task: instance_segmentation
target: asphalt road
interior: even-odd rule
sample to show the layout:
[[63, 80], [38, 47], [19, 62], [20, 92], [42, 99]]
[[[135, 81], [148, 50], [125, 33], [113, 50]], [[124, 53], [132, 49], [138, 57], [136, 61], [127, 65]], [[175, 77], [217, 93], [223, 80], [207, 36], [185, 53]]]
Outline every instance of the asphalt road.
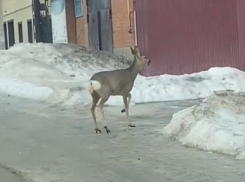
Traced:
[[20, 181], [44, 182], [154, 182], [241, 182], [245, 180], [245, 168], [244, 161], [235, 160], [231, 157], [190, 148], [185, 147], [173, 141], [166, 140], [161, 132], [163, 127], [168, 124], [173, 113], [194, 104], [193, 102], [179, 102], [139, 105], [131, 107], [132, 122], [138, 127], [129, 129], [124, 119], [124, 114], [120, 113], [121, 108], [115, 107], [107, 107], [105, 111], [108, 126], [112, 133], [108, 135], [103, 129], [101, 134], [95, 134], [93, 122], [90, 115], [90, 109], [77, 107], [68, 109], [57, 107], [52, 107], [46, 104], [18, 98], [5, 96], [3, 94], [0, 99], [0, 182], [22, 182]]

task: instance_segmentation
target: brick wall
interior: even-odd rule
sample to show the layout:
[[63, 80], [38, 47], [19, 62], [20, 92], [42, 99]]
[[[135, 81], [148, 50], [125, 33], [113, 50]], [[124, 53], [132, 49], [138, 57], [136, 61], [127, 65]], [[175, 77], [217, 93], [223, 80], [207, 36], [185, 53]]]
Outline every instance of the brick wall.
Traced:
[[68, 41], [69, 43], [73, 43], [75, 44], [77, 43], [76, 30], [76, 19], [74, 13], [74, 1], [72, 0], [66, 0], [66, 17], [67, 29]]
[[[129, 17], [129, 13], [133, 10], [133, 0], [111, 0], [112, 12], [113, 37], [115, 52], [119, 54], [126, 54], [123, 52], [130, 52], [128, 48], [131, 46], [134, 46], [134, 39], [133, 34], [129, 34], [128, 31], [130, 27]], [[72, 32], [72, 36], [68, 33], [68, 37], [70, 37], [70, 41], [74, 39], [74, 34], [76, 37], [76, 43], [79, 45], [83, 46], [88, 47], [89, 44], [88, 37], [87, 13], [86, 0], [82, 0], [83, 16], [78, 18], [74, 18], [74, 11], [71, 18], [71, 14], [67, 14], [67, 22], [69, 25], [68, 32]], [[74, 4], [72, 8], [70, 5], [73, 4], [73, 0], [72, 1], [72, 3], [67, 3], [67, 13], [73, 8], [74, 10]], [[73, 30], [73, 19], [75, 19], [75, 30]], [[133, 26], [131, 30], [134, 30]], [[76, 32], [76, 34], [73, 33]]]
[[130, 27], [129, 17], [129, 13], [133, 10], [133, 0], [111, 0], [112, 12], [112, 17], [113, 31], [114, 47], [117, 48], [129, 47], [134, 45], [134, 39], [133, 34], [129, 34], [128, 31]]

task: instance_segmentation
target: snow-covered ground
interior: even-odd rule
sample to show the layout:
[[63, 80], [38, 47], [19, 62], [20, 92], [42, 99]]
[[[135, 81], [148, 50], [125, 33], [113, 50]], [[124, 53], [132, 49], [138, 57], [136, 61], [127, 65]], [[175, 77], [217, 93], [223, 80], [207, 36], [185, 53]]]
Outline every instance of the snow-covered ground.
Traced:
[[[106, 53], [107, 52], [92, 52], [85, 49], [84, 48], [69, 44], [47, 44], [40, 43], [36, 44], [17, 44], [8, 50], [0, 51], [0, 91], [4, 92], [8, 94], [31, 99], [42, 100], [53, 103], [61, 103], [66, 105], [70, 105], [82, 103], [86, 104], [90, 103], [91, 99], [87, 91], [88, 81], [92, 74], [98, 71], [121, 68], [128, 66], [129, 62], [127, 59]], [[108, 103], [114, 105], [118, 103], [117, 98], [112, 98]]]
[[[170, 124], [164, 130], [164, 134], [169, 138], [173, 138], [186, 145], [193, 146], [210, 151], [214, 151], [235, 156], [240, 159], [245, 159], [245, 130], [244, 126], [245, 110], [245, 95], [237, 92], [245, 92], [245, 72], [232, 68], [227, 67], [223, 68], [213, 68], [202, 72], [177, 76], [169, 75], [164, 75], [152, 77], [144, 77], [139, 75], [136, 79], [134, 87], [132, 91], [132, 100], [130, 104], [141, 103], [180, 100], [206, 98], [200, 105], [189, 108], [174, 115]], [[17, 44], [8, 50], [0, 50], [0, 91], [10, 95], [48, 102], [54, 104], [61, 104], [65, 106], [70, 106], [78, 104], [88, 105], [92, 101], [87, 89], [89, 79], [94, 73], [105, 70], [110, 70], [128, 67], [131, 60], [104, 52], [99, 52], [89, 51], [84, 48], [69, 44], [47, 44], [39, 43], [37, 44]], [[113, 96], [108, 100], [107, 105], [123, 105], [122, 98], [118, 96]], [[221, 91], [223, 90], [234, 90], [236, 93], [220, 94], [216, 94], [212, 95], [214, 91]]]
[[[125, 68], [129, 66], [129, 62], [126, 58], [120, 57], [103, 52], [91, 52], [83, 48], [68, 44], [47, 44], [40, 43], [36, 44], [17, 44], [8, 50], [0, 51], [0, 91], [4, 92], [11, 95], [28, 98], [46, 101], [52, 103], [61, 103], [64, 105], [72, 105], [82, 103], [86, 105], [92, 101], [87, 91], [88, 81], [93, 74], [99, 71], [106, 70], [111, 70], [119, 68]], [[147, 78], [139, 75], [136, 79], [134, 87], [132, 91], [132, 104], [139, 103], [179, 100], [203, 98], [211, 95], [214, 91], [232, 89], [238, 91], [245, 91], [245, 73], [233, 68], [212, 68], [208, 70], [195, 74], [177, 76], [165, 75]], [[117, 96], [113, 96], [108, 100], [107, 105], [123, 105], [122, 98]]]
[[164, 135], [169, 138], [176, 140], [185, 145], [211, 151], [234, 156], [238, 159], [245, 159], [245, 93], [238, 93], [226, 91], [222, 92], [218, 92], [209, 97], [205, 99], [199, 104], [174, 114], [170, 123], [163, 130]]

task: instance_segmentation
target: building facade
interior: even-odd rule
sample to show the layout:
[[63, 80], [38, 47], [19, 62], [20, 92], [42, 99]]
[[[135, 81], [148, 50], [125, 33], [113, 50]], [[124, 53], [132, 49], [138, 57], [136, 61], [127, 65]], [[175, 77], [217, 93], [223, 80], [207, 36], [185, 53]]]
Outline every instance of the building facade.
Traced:
[[[177, 75], [202, 71], [214, 67], [220, 67], [229, 66], [245, 70], [245, 1], [243, 0], [176, 0], [64, 0], [2, 0], [2, 4], [6, 48], [16, 43], [21, 42], [49, 42], [50, 38], [45, 38], [44, 35], [52, 34], [51, 38], [54, 43], [72, 43], [87, 47], [91, 49], [108, 51], [127, 56], [131, 55], [129, 47], [137, 45], [141, 51], [141, 53], [151, 60], [151, 64], [146, 70], [142, 71], [142, 75], [151, 76], [165, 74], [173, 74]], [[48, 12], [47, 8], [40, 6], [39, 10], [33, 10], [33, 1], [44, 1], [50, 5], [50, 20], [52, 20], [52, 31], [47, 30], [48, 24], [48, 15], [46, 19], [36, 16], [38, 11], [41, 9]], [[42, 22], [42, 27], [40, 28], [37, 22]]]
[[91, 48], [91, 49], [104, 50], [116, 53], [117, 54], [126, 55], [130, 56], [131, 55], [129, 47], [134, 46], [135, 42], [134, 31], [134, 19], [133, 4], [134, 0], [75, 0], [71, 1], [67, 0], [51, 0], [54, 1], [66, 1], [66, 14], [67, 30], [68, 42], [74, 43], [83, 46]]
[[16, 43], [25, 43], [30, 42], [28, 43], [41, 42], [50, 42], [52, 41], [45, 41], [50, 33], [50, 31], [47, 31], [49, 26], [47, 22], [49, 23], [47, 13], [49, 11], [48, 4], [49, 0], [2, 0], [3, 21], [4, 29], [5, 44], [5, 48], [8, 48]]
[[127, 56], [131, 55], [128, 47], [137, 45], [141, 51], [147, 58], [151, 60], [151, 65], [141, 73], [146, 76], [151, 76], [165, 74], [173, 74], [177, 75], [202, 71], [214, 67], [220, 67], [229, 66], [245, 70], [245, 15], [244, 11], [245, 7], [245, 0], [224, 0], [222, 1], [214, 0], [138, 0], [75, 0], [71, 1], [65, 0], [51, 0], [54, 1], [66, 1], [66, 16], [68, 41], [77, 44], [97, 50], [104, 50]]
[[[3, 49], [5, 49], [5, 44], [4, 41], [5, 43], [4, 35], [3, 22], [3, 18], [4, 17], [0, 16], [0, 50]], [[0, 15], [4, 14], [2, 12], [3, 9], [2, 6], [2, 0], [0, 0]]]
[[[16, 43], [29, 42], [42, 42], [65, 43], [73, 43], [93, 49], [107, 51], [125, 55], [125, 54], [130, 55], [129, 47], [134, 45], [134, 40], [133, 15], [133, 0], [52, 0], [3, 0], [3, 17], [5, 37], [5, 46], [8, 48]], [[47, 34], [47, 30], [40, 26], [44, 24], [46, 25], [49, 22], [43, 22], [41, 17], [36, 16], [43, 7], [39, 5], [38, 9], [35, 3], [39, 2], [42, 4], [48, 4], [48, 15], [50, 15], [52, 37], [51, 37], [52, 41], [43, 41], [43, 36]]]
[[32, 1], [30, 0], [24, 0], [20, 1], [16, 0], [2, 0], [3, 18], [4, 27], [5, 39], [5, 47], [7, 48], [14, 45], [15, 43], [28, 42], [33, 42], [33, 35], [32, 8]]

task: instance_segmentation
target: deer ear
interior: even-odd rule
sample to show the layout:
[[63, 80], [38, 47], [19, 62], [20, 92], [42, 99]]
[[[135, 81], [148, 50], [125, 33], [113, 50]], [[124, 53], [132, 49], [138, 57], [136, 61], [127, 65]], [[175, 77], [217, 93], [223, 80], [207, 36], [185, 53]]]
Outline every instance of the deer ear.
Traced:
[[135, 50], [131, 47], [130, 46], [131, 52], [134, 56], [136, 54]]
[[136, 55], [140, 55], [140, 52], [137, 46], [136, 45], [134, 50]]

